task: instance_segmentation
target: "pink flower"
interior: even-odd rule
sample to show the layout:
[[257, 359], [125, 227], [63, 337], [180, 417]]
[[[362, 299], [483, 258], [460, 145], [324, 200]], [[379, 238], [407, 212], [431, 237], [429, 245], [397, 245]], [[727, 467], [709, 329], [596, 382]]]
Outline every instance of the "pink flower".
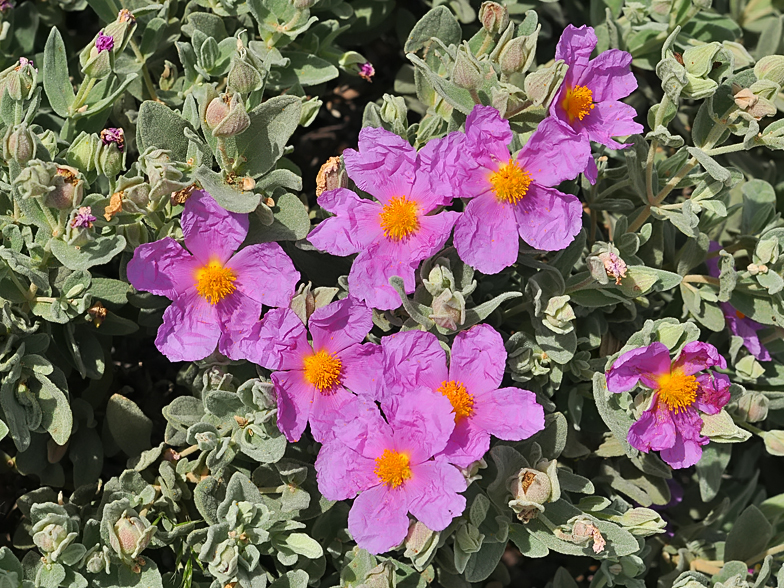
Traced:
[[[375, 395], [376, 379], [380, 371], [380, 347], [374, 343], [361, 344], [372, 327], [372, 311], [362, 303], [351, 298], [345, 298], [318, 309], [310, 316], [307, 329], [292, 309], [284, 308], [269, 311], [239, 346], [248, 359], [274, 371], [272, 375], [278, 401], [278, 426], [289, 441], [298, 441], [309, 421], [315, 441], [322, 442], [330, 435], [333, 422], [344, 405], [354, 397], [348, 389], [358, 393]], [[308, 329], [313, 343], [308, 342]]]
[[96, 49], [100, 52], [107, 51], [111, 51], [114, 47], [114, 39], [111, 35], [107, 35], [102, 31], [100, 31], [96, 39], [95, 44]]
[[[555, 59], [565, 61], [569, 68], [562, 86], [551, 103], [550, 114], [568, 125], [587, 141], [594, 141], [611, 148], [618, 149], [626, 146], [615, 141], [612, 137], [622, 137], [642, 132], [644, 127], [633, 120], [636, 115], [634, 108], [619, 101], [633, 92], [638, 86], [630, 68], [632, 57], [629, 53], [615, 49], [607, 50], [591, 61], [590, 56], [597, 43], [597, 38], [593, 29], [584, 25], [578, 28], [568, 24], [556, 47]], [[592, 182], [596, 182], [597, 172], [594, 160], [589, 154], [586, 160], [585, 174]]]
[[[766, 329], [767, 327], [747, 317], [726, 301], [719, 305], [723, 313], [730, 332], [734, 335], [742, 338], [744, 347], [759, 361], [768, 361], [772, 359], [768, 350], [761, 342], [758, 335], [758, 331]], [[717, 257], [706, 259], [706, 263], [710, 276], [719, 277], [720, 271]], [[722, 249], [721, 245], [717, 242], [711, 241], [709, 247], [711, 253]]]
[[487, 324], [480, 324], [458, 334], [453, 343], [449, 368], [447, 368], [446, 355], [436, 336], [431, 333], [413, 330], [398, 333], [382, 339], [385, 387], [381, 399], [387, 413], [395, 413], [397, 405], [409, 389], [423, 387], [450, 400], [455, 428], [443, 453], [450, 462], [464, 468], [483, 457], [489, 448], [491, 435], [510, 442], [526, 439], [544, 428], [544, 412], [532, 392], [514, 387], [498, 388], [501, 384], [507, 355], [500, 334]]
[[371, 83], [373, 77], [375, 74], [375, 70], [373, 65], [369, 62], [364, 62], [359, 68], [359, 76], [365, 80]]
[[463, 183], [461, 196], [472, 199], [455, 225], [454, 244], [462, 260], [485, 274], [494, 274], [516, 262], [518, 254], [518, 235], [528, 244], [538, 249], [552, 251], [565, 248], [580, 231], [582, 224], [582, 206], [575, 196], [563, 193], [553, 188], [562, 182], [577, 177], [584, 167], [586, 158], [590, 156], [590, 146], [557, 120], [549, 118], [542, 122], [515, 159], [511, 158], [508, 147], [513, 137], [509, 124], [494, 107], [476, 106], [466, 120], [465, 155], [464, 167], [466, 176]]
[[91, 212], [91, 207], [85, 206], [86, 207], [81, 207], [77, 210], [76, 214], [71, 222], [71, 226], [75, 228], [93, 228], [93, 222], [97, 220], [95, 216]]
[[289, 303], [299, 276], [290, 259], [277, 243], [252, 244], [233, 255], [248, 233], [248, 215], [232, 213], [220, 207], [208, 193], [200, 190], [194, 192], [185, 204], [181, 222], [186, 250], [171, 237], [138, 246], [127, 268], [127, 276], [136, 289], [167, 297], [174, 302], [166, 310], [155, 341], [157, 348], [172, 361], [192, 361], [204, 358], [213, 352], [217, 344], [220, 352], [233, 359], [241, 359], [237, 343], [259, 318], [263, 306], [283, 306]]
[[456, 212], [429, 213], [452, 200], [452, 185], [439, 179], [446, 173], [441, 167], [432, 173], [425, 161], [442, 159], [433, 155], [447, 139], [430, 141], [420, 154], [399, 136], [380, 128], [364, 128], [359, 135], [359, 151], [348, 149], [343, 155], [348, 175], [360, 189], [374, 196], [378, 201], [361, 198], [351, 190], [340, 188], [323, 193], [318, 199], [319, 205], [336, 215], [320, 223], [307, 237], [314, 246], [333, 255], [345, 256], [357, 253], [348, 278], [351, 294], [377, 309], [394, 309], [401, 305], [400, 297], [389, 284], [389, 277], [400, 276], [403, 280], [406, 293], [413, 293], [415, 286], [415, 271], [421, 261], [432, 255], [444, 245], [458, 216]]
[[335, 423], [334, 436], [322, 446], [315, 464], [319, 489], [327, 500], [344, 500], [356, 497], [348, 517], [348, 529], [359, 546], [375, 554], [386, 552], [402, 542], [408, 532], [410, 513], [430, 529], [440, 531], [465, 510], [466, 500], [459, 492], [466, 490], [466, 480], [459, 470], [447, 462], [444, 456], [434, 457], [444, 449], [455, 425], [448, 400], [425, 389], [413, 389], [401, 398], [394, 416], [385, 421], [374, 403], [357, 398], [345, 406], [343, 418]]
[[667, 347], [663, 343], [655, 342], [645, 347], [631, 350], [621, 355], [607, 373], [607, 387], [610, 392], [629, 392], [640, 383], [654, 391], [650, 405], [630, 428], [627, 439], [632, 446], [645, 453], [651, 450], [660, 451], [662, 459], [675, 469], [688, 467], [697, 463], [702, 455], [701, 447], [710, 441], [700, 434], [703, 422], [698, 411], [708, 414], [717, 414], [730, 399], [729, 378], [725, 375], [710, 372], [694, 375], [703, 370], [715, 366], [726, 369], [726, 361], [713, 345], [701, 342], [692, 342], [685, 345], [678, 358], [672, 363]]
[[116, 144], [120, 152], [124, 150], [124, 132], [122, 128], [109, 128], [101, 130], [100, 137], [103, 145], [108, 145], [112, 143]]

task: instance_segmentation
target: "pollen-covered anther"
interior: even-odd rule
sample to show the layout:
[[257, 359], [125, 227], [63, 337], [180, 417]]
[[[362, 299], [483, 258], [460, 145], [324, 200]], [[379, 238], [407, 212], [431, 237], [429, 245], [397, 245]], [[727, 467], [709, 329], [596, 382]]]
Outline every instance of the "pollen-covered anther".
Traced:
[[380, 224], [386, 237], [399, 241], [412, 235], [418, 231], [420, 226], [417, 203], [402, 196], [392, 198], [388, 204], [384, 205], [380, 217]]
[[333, 390], [340, 382], [342, 374], [342, 364], [341, 360], [325, 350], [321, 350], [304, 358], [304, 372], [306, 380], [316, 387], [322, 393], [327, 393]]
[[386, 449], [382, 455], [375, 459], [376, 464], [374, 471], [381, 482], [386, 484], [392, 488], [396, 488], [412, 477], [412, 473], [409, 464], [409, 456], [404, 453]]
[[528, 191], [533, 178], [529, 172], [521, 168], [514, 160], [510, 159], [509, 162], [501, 166], [497, 171], [490, 174], [489, 180], [492, 186], [492, 189], [499, 201], [509, 203], [515, 205], [522, 199]]
[[237, 277], [231, 268], [225, 267], [219, 262], [213, 261], [199, 269], [196, 273], [197, 284], [196, 285], [198, 294], [212, 305], [214, 305], [233, 293], [237, 289], [234, 283]]
[[443, 381], [437, 391], [447, 397], [452, 405], [455, 416], [455, 423], [463, 418], [470, 417], [474, 411], [474, 398], [467, 390], [463, 383], [453, 380]]
[[568, 116], [571, 124], [576, 119], [582, 121], [590, 112], [595, 106], [593, 99], [593, 94], [591, 90], [585, 86], [577, 85], [567, 89], [562, 105]]
[[699, 384], [695, 376], [691, 375], [685, 375], [681, 370], [676, 368], [669, 373], [659, 376], [657, 380], [659, 399], [665, 403], [670, 411], [675, 412], [680, 412], [691, 406], [695, 402]]

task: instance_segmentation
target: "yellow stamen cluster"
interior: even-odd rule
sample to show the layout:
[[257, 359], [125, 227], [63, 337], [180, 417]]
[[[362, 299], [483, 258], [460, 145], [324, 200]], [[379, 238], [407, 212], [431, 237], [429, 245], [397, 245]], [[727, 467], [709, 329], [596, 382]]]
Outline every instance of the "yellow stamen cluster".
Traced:
[[380, 225], [387, 237], [396, 241], [399, 241], [410, 236], [418, 231], [420, 227], [418, 215], [417, 203], [403, 196], [392, 198], [388, 204], [384, 205], [380, 217]]
[[382, 483], [385, 483], [393, 489], [401, 485], [412, 476], [411, 470], [409, 464], [409, 458], [406, 454], [386, 449], [382, 455], [375, 459], [376, 464], [374, 471]]
[[676, 368], [669, 373], [662, 375], [657, 378], [658, 390], [659, 399], [666, 404], [669, 410], [676, 413], [681, 412], [692, 405], [695, 401], [699, 385], [695, 376], [691, 375], [685, 375], [681, 370]]
[[232, 269], [221, 265], [220, 262], [212, 261], [196, 271], [196, 285], [198, 294], [212, 305], [214, 305], [233, 293], [236, 289], [234, 283], [236, 280], [236, 275]]
[[584, 86], [577, 85], [567, 89], [566, 94], [561, 105], [568, 115], [570, 123], [573, 123], [575, 119], [582, 121], [590, 112], [594, 107], [592, 91], [588, 88]]
[[497, 171], [490, 174], [489, 180], [492, 186], [492, 189], [499, 201], [516, 205], [526, 194], [532, 181], [531, 173], [519, 167], [516, 162], [510, 159], [509, 162], [501, 166]]
[[455, 422], [459, 422], [462, 418], [470, 417], [473, 413], [474, 399], [461, 382], [452, 380], [448, 381], [444, 381], [436, 391], [439, 392], [448, 398], [453, 408], [455, 416]]
[[304, 373], [306, 380], [312, 384], [322, 393], [330, 392], [334, 388], [340, 383], [342, 372], [342, 364], [341, 360], [325, 350], [320, 351], [308, 356], [304, 360]]

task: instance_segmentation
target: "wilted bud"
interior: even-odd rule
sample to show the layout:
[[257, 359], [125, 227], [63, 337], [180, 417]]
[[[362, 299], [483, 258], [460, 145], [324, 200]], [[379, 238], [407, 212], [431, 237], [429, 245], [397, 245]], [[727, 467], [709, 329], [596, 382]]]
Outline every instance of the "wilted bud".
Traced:
[[99, 137], [95, 134], [88, 134], [82, 131], [73, 142], [66, 153], [66, 160], [70, 165], [79, 169], [85, 172], [91, 171], [95, 169], [95, 161], [96, 155], [101, 145]]
[[94, 551], [85, 556], [85, 569], [90, 573], [95, 574], [101, 573], [110, 574], [110, 559], [108, 549], [106, 546], [96, 546]]
[[98, 219], [92, 215], [91, 207], [87, 206], [85, 207], [81, 207], [76, 211], [70, 224], [74, 228], [80, 228], [85, 229], [93, 227], [93, 222]]
[[108, 310], [103, 306], [103, 304], [99, 301], [93, 304], [88, 310], [88, 315], [97, 328], [101, 326], [102, 323], [106, 318], [108, 314]]
[[262, 82], [262, 75], [256, 67], [250, 63], [247, 57], [247, 51], [243, 48], [234, 55], [227, 80], [228, 86], [231, 91], [244, 94], [249, 93], [259, 88]]
[[482, 3], [479, 12], [479, 20], [486, 31], [492, 34], [498, 34], [502, 32], [508, 27], [510, 19], [507, 8], [495, 2], [487, 1]]
[[344, 188], [348, 186], [348, 177], [342, 165], [341, 157], [337, 156], [333, 156], [328, 159], [326, 163], [322, 165], [317, 175], [316, 182], [316, 193], [317, 197], [327, 191], [339, 188]]
[[758, 79], [763, 79], [772, 81], [780, 85], [784, 85], [784, 56], [780, 55], [769, 55], [761, 58], [757, 62], [754, 68], [754, 72]]
[[524, 71], [531, 63], [535, 49], [536, 42], [536, 38], [522, 36], [513, 39], [506, 43], [499, 54], [498, 61], [501, 71], [507, 75]]
[[478, 66], [469, 58], [464, 50], [458, 52], [455, 62], [452, 74], [452, 82], [459, 87], [470, 90], [476, 90], [481, 86], [482, 80], [482, 73]]
[[510, 488], [513, 498], [508, 504], [517, 515], [518, 519], [526, 523], [535, 518], [539, 513], [545, 511], [542, 505], [550, 501], [552, 490], [552, 483], [547, 473], [531, 468], [522, 468], [511, 481]]
[[80, 56], [80, 62], [82, 67], [82, 71], [85, 75], [98, 79], [105, 77], [112, 71], [113, 65], [114, 50], [115, 41], [113, 37], [104, 33], [104, 31], [100, 31], [94, 40], [81, 51]]
[[372, 82], [372, 79], [375, 74], [375, 70], [373, 65], [369, 62], [365, 62], [359, 66], [358, 75], [363, 79], [369, 82]]
[[765, 420], [767, 416], [769, 407], [769, 400], [767, 396], [755, 391], [747, 393], [739, 399], [737, 412], [746, 422], [759, 422]]
[[239, 94], [235, 93], [232, 98], [229, 94], [224, 94], [213, 99], [209, 104], [206, 110], [205, 120], [207, 125], [212, 131], [213, 136], [218, 137], [230, 137], [241, 133], [247, 129], [250, 124], [250, 119]]
[[598, 257], [601, 262], [602, 262], [604, 270], [607, 276], [615, 280], [615, 285], [620, 285], [622, 278], [625, 278], [627, 273], [627, 264], [617, 255], [611, 251], [601, 253]]
[[45, 202], [46, 206], [60, 210], [64, 210], [78, 206], [82, 199], [84, 187], [84, 182], [80, 177], [78, 170], [69, 166], [56, 166], [56, 172], [53, 181], [54, 189], [47, 196]]
[[25, 165], [28, 161], [35, 157], [36, 149], [35, 139], [32, 132], [24, 122], [7, 130], [3, 145], [4, 158], [7, 160], [13, 160], [21, 165]]
[[456, 330], [458, 326], [465, 323], [466, 313], [466, 306], [465, 299], [461, 292], [453, 292], [449, 289], [445, 289], [437, 296], [433, 300], [431, 306], [433, 311], [430, 317], [439, 327], [451, 330]]
[[112, 197], [119, 194], [119, 198], [121, 203], [121, 208], [117, 212], [121, 210], [134, 213], [141, 213], [142, 209], [146, 208], [149, 203], [150, 185], [141, 177], [130, 177], [122, 176], [117, 180], [116, 193]]
[[571, 541], [581, 545], [586, 545], [591, 542], [593, 543], [592, 548], [595, 554], [601, 553], [604, 549], [606, 542], [598, 528], [591, 519], [584, 517], [578, 517], [572, 524]]
[[396, 584], [395, 567], [390, 561], [384, 561], [376, 566], [368, 572], [364, 580], [361, 584], [362, 588], [395, 588]]
[[136, 18], [126, 9], [121, 9], [116, 20], [108, 24], [104, 30], [104, 35], [112, 37], [113, 41], [111, 50], [114, 56], [116, 56], [123, 52], [133, 33], [136, 27]]
[[576, 316], [569, 302], [570, 298], [567, 294], [550, 298], [544, 311], [543, 324], [552, 331], [559, 334], [565, 334], [571, 332], [574, 328], [573, 322]]
[[129, 508], [123, 514], [113, 525], [113, 532], [110, 536], [110, 544], [112, 548], [124, 561], [132, 560], [138, 557], [141, 552], [147, 547], [156, 529], [145, 518], [139, 517], [135, 510]]

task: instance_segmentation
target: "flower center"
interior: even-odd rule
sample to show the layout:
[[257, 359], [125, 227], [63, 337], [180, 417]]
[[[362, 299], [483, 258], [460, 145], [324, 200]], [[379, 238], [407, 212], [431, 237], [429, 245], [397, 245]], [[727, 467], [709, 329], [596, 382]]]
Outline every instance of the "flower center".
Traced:
[[567, 89], [566, 94], [562, 102], [562, 106], [569, 118], [571, 124], [576, 119], [582, 120], [594, 107], [592, 92], [588, 87], [578, 85]]
[[412, 476], [411, 470], [409, 466], [409, 458], [406, 454], [386, 449], [382, 455], [375, 459], [376, 465], [374, 470], [380, 481], [387, 484], [392, 488], [396, 488]]
[[452, 380], [448, 381], [444, 381], [436, 391], [439, 392], [448, 398], [453, 407], [456, 422], [465, 417], [469, 417], [473, 414], [474, 398], [467, 390], [465, 386], [460, 382]]
[[231, 268], [223, 267], [218, 261], [212, 261], [198, 270], [196, 273], [198, 294], [212, 305], [216, 304], [234, 292], [237, 289], [233, 282], [236, 280], [236, 276]]
[[392, 198], [387, 205], [384, 205], [380, 216], [380, 223], [385, 235], [394, 240], [399, 241], [411, 235], [419, 230], [420, 226], [419, 220], [417, 214], [417, 203], [403, 196]]
[[492, 186], [492, 189], [499, 201], [506, 202], [515, 205], [524, 197], [527, 192], [532, 181], [531, 173], [519, 167], [516, 162], [510, 159], [509, 162], [503, 165], [495, 172], [491, 173], [489, 179]]
[[675, 369], [671, 373], [660, 376], [657, 380], [659, 397], [667, 406], [670, 411], [678, 413], [683, 411], [694, 403], [699, 385], [695, 376], [691, 375], [686, 375], [679, 369]]
[[316, 387], [323, 393], [331, 390], [340, 383], [342, 368], [342, 363], [340, 359], [334, 356], [325, 350], [320, 351], [304, 358], [304, 372], [306, 380]]
[[735, 312], [737, 318], [742, 320], [746, 318], [746, 315], [741, 312], [737, 310]]

